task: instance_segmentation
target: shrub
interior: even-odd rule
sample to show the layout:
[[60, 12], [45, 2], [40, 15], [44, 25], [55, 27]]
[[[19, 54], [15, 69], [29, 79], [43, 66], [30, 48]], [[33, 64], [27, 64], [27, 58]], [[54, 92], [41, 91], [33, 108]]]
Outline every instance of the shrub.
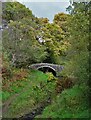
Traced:
[[54, 80], [57, 80], [57, 78], [50, 72], [45, 73], [48, 75], [48, 82], [50, 82]]
[[56, 82], [56, 91], [57, 93], [61, 93], [64, 89], [67, 89], [72, 87], [76, 81], [76, 79], [75, 78], [65, 77], [61, 78], [63, 79], [58, 79]]

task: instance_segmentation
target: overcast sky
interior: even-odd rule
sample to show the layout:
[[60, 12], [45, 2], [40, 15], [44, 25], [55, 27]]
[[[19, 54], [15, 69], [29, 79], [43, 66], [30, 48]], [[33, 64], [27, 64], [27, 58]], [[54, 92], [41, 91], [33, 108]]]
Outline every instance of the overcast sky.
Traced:
[[[37, 2], [37, 0], [34, 2], [26, 2], [23, 0], [16, 0], [18, 1], [25, 5], [27, 7], [31, 10], [32, 10], [32, 13], [37, 17], [45, 17], [43, 18], [47, 17], [50, 21], [51, 23], [53, 19], [55, 14], [62, 12], [67, 13], [66, 11], [66, 7], [67, 8], [69, 4], [69, 0], [65, 0], [65, 2], [58, 2], [60, 1], [54, 2], [48, 2], [51, 1], [53, 0], [50, 0], [47, 2]], [[64, 0], [60, 0], [62, 1]]]

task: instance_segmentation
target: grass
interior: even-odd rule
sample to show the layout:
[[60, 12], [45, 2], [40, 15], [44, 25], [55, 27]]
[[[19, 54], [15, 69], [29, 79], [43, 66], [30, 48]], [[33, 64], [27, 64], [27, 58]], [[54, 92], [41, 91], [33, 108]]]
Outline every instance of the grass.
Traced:
[[33, 71], [28, 71], [28, 74], [26, 78], [17, 80], [14, 81], [10, 84], [9, 89], [7, 89], [3, 90], [3, 101], [6, 102], [13, 96], [17, 94], [18, 94], [12, 101], [9, 107], [5, 113], [3, 113], [3, 117], [8, 118], [14, 118], [19, 117], [29, 112], [39, 104], [43, 101], [44, 101], [48, 98], [49, 94], [50, 93], [54, 94], [55, 88], [55, 84], [54, 80], [53, 82], [48, 82], [48, 75], [45, 74], [39, 71], [37, 71], [31, 70]]
[[[40, 105], [43, 101], [47, 100], [47, 99], [51, 94], [52, 102], [52, 103], [44, 109], [42, 114], [35, 117], [36, 118], [76, 118], [87, 118], [89, 117], [89, 113], [88, 104], [89, 103], [88, 98], [88, 87], [84, 84], [83, 83], [80, 85], [75, 84], [72, 88], [68, 89], [65, 89], [60, 93], [56, 96], [56, 90], [55, 92], [56, 84], [56, 83], [52, 75], [48, 76], [48, 74], [44, 74], [43, 72], [32, 70], [26, 70], [14, 69], [13, 73], [13, 78], [9, 80], [4, 81], [4, 85], [6, 85], [5, 82], [7, 83], [7, 87], [3, 87], [2, 95], [3, 103], [9, 101], [12, 96], [15, 96], [10, 103], [10, 104], [7, 109], [3, 114], [3, 117], [6, 118], [16, 118], [24, 115], [30, 112], [35, 108]], [[51, 76], [51, 81], [50, 79]]]
[[[32, 87], [34, 83], [34, 85], [38, 85], [40, 81], [45, 80], [46, 82], [47, 78], [47, 75], [44, 75], [42, 72], [38, 71], [28, 71], [27, 77], [24, 78], [24, 77], [20, 79], [15, 77], [14, 79], [16, 80], [13, 80], [13, 79], [7, 82], [7, 79], [6, 82], [7, 86], [4, 87], [6, 88], [3, 88], [2, 96], [3, 102], [7, 100], [8, 99], [10, 99], [8, 98], [15, 94], [17, 93], [17, 94], [21, 92], [23, 91], [21, 90], [26, 89], [29, 84], [30, 84], [30, 87], [32, 84]], [[16, 74], [18, 70], [19, 73], [19, 71], [18, 69], [16, 72]]]
[[43, 115], [37, 116], [35, 117], [38, 118], [61, 118], [59, 119], [64, 118], [89, 118], [89, 102], [87, 93], [88, 89], [88, 86], [86, 89], [86, 85], [82, 84], [80, 87], [77, 85], [76, 84], [73, 88], [65, 90], [60, 94], [52, 101], [52, 104], [45, 108], [42, 114]]

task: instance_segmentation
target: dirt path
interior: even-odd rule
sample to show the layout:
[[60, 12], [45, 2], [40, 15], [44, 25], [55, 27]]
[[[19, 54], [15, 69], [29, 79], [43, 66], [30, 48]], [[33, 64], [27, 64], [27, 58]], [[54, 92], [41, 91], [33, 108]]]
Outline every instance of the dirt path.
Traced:
[[18, 96], [20, 95], [18, 94], [16, 94], [12, 96], [11, 95], [10, 99], [9, 99], [3, 104], [2, 108], [2, 112], [5, 113], [8, 109], [14, 99]]
[[23, 94], [21, 93], [27, 91], [27, 89], [30, 85], [32, 83], [28, 84], [29, 85], [24, 88], [23, 87], [23, 91], [22, 89], [20, 93], [17, 93], [12, 96], [6, 101], [3, 103], [2, 108], [2, 112], [5, 113], [7, 112], [9, 107], [13, 101], [14, 100], [20, 95]]

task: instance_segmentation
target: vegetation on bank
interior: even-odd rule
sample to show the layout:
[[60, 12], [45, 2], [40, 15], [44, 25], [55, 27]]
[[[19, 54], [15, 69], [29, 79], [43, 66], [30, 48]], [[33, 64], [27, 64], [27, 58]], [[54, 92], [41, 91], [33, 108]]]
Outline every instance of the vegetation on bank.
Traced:
[[39, 71], [31, 71], [28, 73], [28, 77], [25, 78], [27, 79], [17, 79], [17, 81], [13, 81], [11, 82], [11, 86], [8, 87], [7, 90], [3, 89], [3, 93], [2, 95], [4, 102], [3, 100], [3, 104], [7, 104], [10, 101], [11, 102], [9, 106], [5, 109], [5, 108], [4, 106], [5, 111], [3, 112], [3, 116], [7, 118], [11, 118], [15, 117], [14, 118], [22, 116], [30, 112], [35, 108], [40, 105], [43, 101], [47, 100], [51, 93], [51, 96], [54, 96], [55, 90], [55, 85], [54, 81], [50, 83], [50, 81], [48, 84], [48, 79], [47, 75], [46, 75], [43, 73]]
[[[22, 116], [30, 112], [44, 101], [46, 101], [48, 97], [51, 97], [51, 104], [46, 107], [43, 111], [41, 115], [36, 116], [35, 118], [90, 118], [90, 111], [91, 109], [89, 105], [89, 94], [90, 90], [89, 85], [89, 78], [90, 74], [89, 69], [89, 56], [90, 52], [89, 39], [90, 34], [89, 21], [89, 17], [91, 13], [91, 2], [78, 2], [80, 3], [75, 2], [67, 8], [70, 14], [60, 13], [55, 15], [54, 18], [53, 23], [49, 23], [48, 18], [38, 18], [33, 15], [31, 10], [30, 10], [23, 5], [17, 2], [8, 2], [3, 4], [3, 21], [5, 21], [7, 27], [2, 26], [6, 28], [2, 31], [3, 39], [3, 50], [2, 57], [3, 61], [2, 74], [3, 79], [2, 82], [2, 91], [3, 113], [3, 118], [10, 118], [8, 117], [14, 118]], [[64, 77], [55, 78], [51, 73], [44, 73], [39, 71], [29, 70], [27, 67], [33, 63], [43, 62], [55, 63], [64, 65], [64, 70], [59, 74]], [[40, 44], [37, 37], [41, 37], [45, 42]]]

